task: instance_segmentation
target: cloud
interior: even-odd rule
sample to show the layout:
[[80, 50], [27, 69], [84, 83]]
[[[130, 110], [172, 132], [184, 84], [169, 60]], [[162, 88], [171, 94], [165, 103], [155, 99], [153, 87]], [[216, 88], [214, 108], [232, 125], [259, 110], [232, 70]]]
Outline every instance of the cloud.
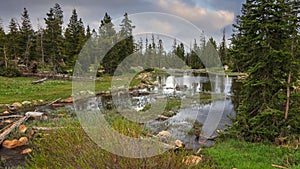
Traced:
[[202, 7], [198, 4], [191, 5], [181, 0], [158, 0], [158, 6], [167, 12], [177, 15], [186, 19], [190, 21], [201, 29], [205, 31], [210, 31], [208, 32], [219, 30], [230, 24], [232, 24], [234, 20], [234, 13], [232, 12], [227, 11], [223, 10], [209, 10], [203, 7]]

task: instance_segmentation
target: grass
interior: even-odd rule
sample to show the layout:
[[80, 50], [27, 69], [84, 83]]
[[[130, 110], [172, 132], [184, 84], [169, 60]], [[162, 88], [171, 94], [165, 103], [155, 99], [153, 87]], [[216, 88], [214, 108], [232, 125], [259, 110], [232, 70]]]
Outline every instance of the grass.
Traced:
[[[32, 85], [31, 82], [37, 80], [36, 78], [20, 77], [14, 78], [0, 77], [0, 104], [10, 104], [14, 102], [31, 101], [37, 100], [52, 101], [59, 98], [66, 98], [71, 96], [72, 92], [72, 81], [62, 80], [48, 80], [40, 84]], [[111, 83], [112, 77], [108, 76], [104, 76], [97, 79], [95, 83], [95, 92], [106, 91], [111, 88]], [[117, 81], [123, 82], [127, 80], [126, 74], [119, 77], [116, 77]], [[140, 82], [134, 79], [131, 83], [131, 85], [138, 85]]]
[[[54, 131], [48, 136], [41, 138], [36, 138], [34, 142], [34, 151], [30, 158], [28, 159], [27, 168], [101, 168], [143, 168], [147, 169], [162, 168], [174, 168], [178, 169], [193, 168], [211, 168], [210, 160], [204, 160], [196, 166], [187, 166], [181, 162], [186, 156], [195, 153], [183, 149], [178, 151], [168, 151], [160, 155], [148, 158], [128, 158], [119, 156], [106, 151], [102, 149], [91, 140], [89, 138], [81, 127], [77, 120], [71, 120], [65, 124], [67, 128]], [[142, 127], [137, 124], [132, 124], [132, 122], [128, 122], [121, 118], [112, 118], [110, 124], [119, 132], [134, 137], [144, 135]]]
[[299, 150], [290, 149], [283, 147], [276, 146], [268, 144], [256, 143], [249, 143], [230, 139], [223, 142], [217, 144], [210, 148], [204, 150], [203, 152], [207, 155], [213, 158], [213, 160], [216, 164], [218, 168], [230, 168], [253, 169], [273, 169], [272, 164], [283, 166], [289, 168], [300, 168], [300, 154]]
[[1, 92], [0, 99], [0, 104], [7, 104], [11, 103], [16, 102], [39, 100], [43, 100], [47, 101], [54, 100], [58, 98], [65, 98], [71, 95], [71, 89], [72, 85], [71, 81], [50, 80], [40, 84], [32, 85], [31, 82], [37, 80], [36, 78], [28, 78], [22, 77], [14, 78], [0, 77], [0, 94]]

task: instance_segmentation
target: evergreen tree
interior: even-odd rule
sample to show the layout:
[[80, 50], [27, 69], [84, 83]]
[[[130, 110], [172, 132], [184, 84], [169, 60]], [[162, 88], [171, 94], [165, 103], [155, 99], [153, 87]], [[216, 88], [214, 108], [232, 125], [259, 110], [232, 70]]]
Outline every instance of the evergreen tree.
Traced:
[[[247, 72], [249, 75], [242, 88], [242, 102], [238, 108], [237, 116], [233, 128], [241, 135], [245, 138], [252, 141], [267, 140], [274, 141], [275, 137], [286, 136], [290, 133], [296, 133], [299, 128], [300, 124], [295, 121], [297, 115], [294, 113], [290, 120], [285, 116], [286, 106], [289, 106], [289, 102], [284, 101], [290, 100], [289, 95], [284, 93], [290, 93], [289, 86], [297, 81], [298, 76], [299, 64], [291, 49], [291, 44], [295, 43], [292, 32], [296, 33], [299, 28], [299, 18], [290, 16], [299, 16], [299, 3], [295, 11], [296, 14], [291, 15], [291, 3], [294, 0], [273, 0], [269, 1], [257, 0], [247, 0], [242, 9], [242, 16], [238, 17], [238, 21], [235, 27], [237, 32], [233, 37], [232, 45], [233, 45], [231, 52], [235, 59], [235, 63], [238, 69]], [[288, 129], [288, 125], [292, 125], [290, 121], [293, 121], [293, 129]]]
[[19, 47], [20, 41], [20, 35], [19, 26], [17, 22], [13, 17], [10, 21], [9, 26], [9, 32], [7, 36], [8, 36], [7, 47], [8, 55], [7, 55], [9, 60], [14, 60], [15, 62], [16, 65], [17, 63], [18, 57], [20, 57], [21, 56], [20, 51], [20, 45]]
[[6, 69], [8, 66], [8, 62], [6, 54], [6, 35], [4, 30], [2, 26], [2, 22], [0, 20], [0, 64], [1, 62], [0, 66], [3, 67], [3, 65]]
[[225, 27], [223, 30], [223, 34], [222, 41], [219, 47], [219, 51], [218, 49], [220, 59], [222, 64], [224, 65], [227, 64], [228, 66], [229, 62], [229, 61], [226, 55], [226, 39], [225, 35], [226, 31], [225, 33]]
[[73, 8], [72, 15], [70, 18], [70, 20], [65, 32], [65, 54], [66, 56], [65, 61], [66, 63], [69, 68], [73, 68], [75, 64], [75, 62], [86, 40], [85, 36], [84, 27], [81, 19], [78, 19], [78, 16], [75, 8], [74, 10]]
[[63, 59], [64, 49], [62, 32], [63, 16], [63, 12], [59, 4], [56, 3], [54, 7], [49, 9], [51, 10], [47, 13], [47, 18], [44, 18], [46, 26], [44, 37], [45, 54], [46, 60], [51, 66], [53, 71], [56, 72], [61, 72], [63, 71], [62, 67], [64, 66], [63, 63]]
[[103, 58], [101, 63], [103, 67], [105, 72], [108, 74], [113, 75], [116, 68], [117, 68], [118, 62], [118, 54], [119, 52], [115, 44], [116, 44], [117, 40], [117, 35], [113, 25], [111, 17], [106, 13], [103, 19], [101, 20], [101, 24], [99, 28], [99, 45], [101, 49], [100, 51], [103, 52], [108, 52], [106, 53], [102, 53], [100, 54]]
[[34, 48], [32, 48], [34, 40], [34, 31], [32, 28], [31, 22], [29, 17], [28, 12], [26, 8], [25, 7], [21, 18], [22, 21], [20, 31], [20, 43], [21, 49], [20, 47], [20, 52], [22, 55], [22, 60], [24, 64], [28, 67], [30, 59], [31, 61], [32, 59], [33, 58], [28, 58], [34, 54]]

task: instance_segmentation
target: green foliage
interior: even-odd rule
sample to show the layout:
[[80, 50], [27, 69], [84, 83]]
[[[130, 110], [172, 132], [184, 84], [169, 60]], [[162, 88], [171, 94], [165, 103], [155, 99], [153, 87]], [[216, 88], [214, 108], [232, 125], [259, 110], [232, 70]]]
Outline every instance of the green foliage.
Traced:
[[75, 66], [75, 62], [77, 58], [77, 57], [81, 50], [86, 40], [85, 34], [84, 30], [85, 31], [83, 23], [81, 17], [79, 20], [78, 17], [77, 12], [75, 8], [72, 12], [72, 17], [71, 15], [70, 20], [65, 32], [65, 53], [66, 57], [65, 58], [65, 62], [67, 65], [67, 67], [72, 68]]
[[[267, 2], [259, 0], [249, 0], [243, 5], [242, 12], [242, 16], [238, 17], [236, 26], [237, 32], [233, 35], [232, 42], [233, 46], [230, 52], [234, 57], [237, 70], [242, 71], [246, 71], [249, 75], [243, 84], [241, 95], [241, 102], [238, 108], [236, 119], [234, 121], [233, 129], [237, 135], [242, 137], [247, 140], [254, 141], [275, 141], [275, 138], [287, 136], [291, 134], [299, 134], [294, 130], [286, 130], [289, 125], [290, 120], [295, 121], [298, 116], [290, 111], [289, 119], [285, 119], [286, 101], [292, 99], [291, 102], [299, 102], [299, 98], [291, 98], [287, 98], [287, 88], [298, 80], [299, 61], [292, 46], [299, 45], [294, 37], [294, 33], [299, 27], [299, 18], [295, 17], [299, 14], [299, 3], [295, 6], [294, 1], [277, 1]], [[295, 16], [290, 10], [295, 7], [298, 9]], [[290, 110], [295, 109], [294, 105], [288, 104]], [[294, 127], [299, 126], [298, 122]], [[292, 90], [291, 93], [296, 92]]]
[[0, 76], [12, 77], [16, 77], [21, 76], [21, 74], [19, 70], [17, 68], [10, 66], [6, 68], [3, 66], [1, 66], [0, 69]]

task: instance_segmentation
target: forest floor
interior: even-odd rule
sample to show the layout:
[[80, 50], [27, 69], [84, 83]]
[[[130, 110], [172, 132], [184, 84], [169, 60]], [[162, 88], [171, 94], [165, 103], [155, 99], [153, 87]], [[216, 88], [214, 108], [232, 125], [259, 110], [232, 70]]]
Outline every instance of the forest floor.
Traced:
[[[28, 163], [26, 166], [29, 168], [53, 167], [84, 168], [106, 167], [111, 168], [158, 168], [162, 167], [169, 168], [229, 168], [248, 169], [273, 168], [300, 168], [300, 152], [297, 146], [288, 145], [284, 146], [278, 146], [266, 143], [251, 143], [230, 139], [219, 139], [216, 144], [208, 148], [202, 148], [197, 151], [186, 150], [174, 151], [170, 151], [156, 157], [152, 157], [147, 160], [123, 158], [112, 154], [102, 150], [91, 141], [80, 126], [77, 119], [66, 111], [61, 110], [52, 113], [53, 118], [50, 122], [38, 122], [34, 121], [24, 123], [28, 128], [33, 127], [63, 127], [69, 130], [61, 129], [50, 132], [36, 134], [30, 142], [28, 146], [33, 149], [33, 153], [28, 157]], [[30, 84], [37, 78], [27, 78], [23, 77], [13, 78], [0, 77], [0, 104], [10, 104], [16, 102], [42, 100], [46, 102], [50, 102], [59, 98], [69, 98], [72, 94], [72, 82], [60, 80], [48, 80], [43, 83], [34, 85]], [[135, 123], [131, 123], [125, 122], [123, 118], [111, 118], [110, 122], [113, 127], [129, 136], [146, 135], [145, 130]], [[95, 85], [95, 92], [108, 91], [111, 86], [111, 77], [106, 76], [97, 79]], [[201, 161], [197, 165], [185, 164], [183, 162], [186, 157], [192, 155], [200, 157]], [[20, 134], [12, 133], [8, 138], [20, 137]], [[1, 157], [0, 168], [5, 165]], [[136, 81], [131, 85], [137, 85], [140, 83]]]

